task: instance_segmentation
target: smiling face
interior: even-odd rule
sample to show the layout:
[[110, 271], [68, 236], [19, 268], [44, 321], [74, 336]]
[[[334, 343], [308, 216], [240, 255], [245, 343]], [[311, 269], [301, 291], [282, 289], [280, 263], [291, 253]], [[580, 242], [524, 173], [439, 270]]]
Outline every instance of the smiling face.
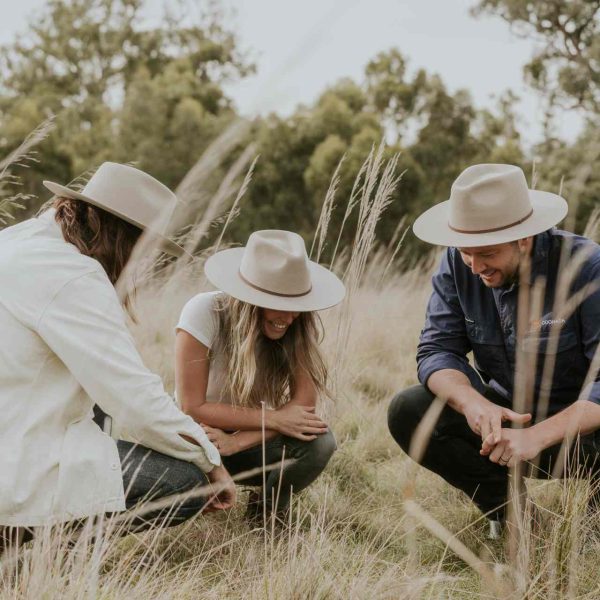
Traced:
[[529, 237], [514, 242], [480, 247], [458, 248], [463, 262], [471, 269], [472, 273], [479, 276], [484, 285], [491, 288], [497, 288], [506, 285], [518, 276], [519, 268], [523, 257], [530, 253], [533, 246], [533, 237]]
[[293, 322], [298, 317], [299, 312], [280, 311], [263, 308], [261, 309], [262, 317], [261, 329], [265, 336], [272, 340], [277, 340], [283, 337]]

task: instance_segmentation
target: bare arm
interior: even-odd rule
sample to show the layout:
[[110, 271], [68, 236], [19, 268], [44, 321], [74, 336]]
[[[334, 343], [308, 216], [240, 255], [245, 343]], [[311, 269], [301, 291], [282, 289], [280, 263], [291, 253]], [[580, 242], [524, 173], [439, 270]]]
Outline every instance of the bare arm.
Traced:
[[600, 404], [587, 400], [579, 400], [560, 412], [530, 428], [528, 432], [538, 440], [540, 447], [540, 451], [561, 442], [566, 438], [572, 438], [579, 434], [584, 435], [600, 429]]
[[[254, 408], [238, 407], [223, 403], [207, 403], [206, 399], [209, 371], [208, 348], [186, 331], [178, 330], [176, 338], [176, 379], [177, 393], [184, 412], [188, 414], [197, 422], [219, 429], [261, 432], [263, 425], [263, 410]], [[313, 413], [317, 394], [310, 395], [305, 382], [300, 381], [293, 399], [283, 407], [277, 410], [264, 410], [264, 426], [266, 430], [282, 433], [303, 439], [327, 431], [327, 425]]]

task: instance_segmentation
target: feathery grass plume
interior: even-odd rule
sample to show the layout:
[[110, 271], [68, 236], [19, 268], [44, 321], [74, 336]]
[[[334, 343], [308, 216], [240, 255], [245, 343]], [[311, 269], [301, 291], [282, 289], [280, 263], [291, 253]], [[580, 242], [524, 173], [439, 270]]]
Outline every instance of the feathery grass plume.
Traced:
[[600, 241], [600, 208], [595, 208], [592, 212], [589, 218], [584, 231], [583, 236], [593, 240], [598, 244]]
[[178, 220], [186, 225], [190, 220], [195, 222], [199, 219], [189, 219], [191, 215], [197, 214], [208, 203], [209, 197], [206, 187], [206, 182], [210, 175], [216, 171], [223, 162], [224, 158], [230, 155], [233, 150], [246, 136], [252, 125], [249, 121], [238, 117], [212, 142], [195, 164], [184, 177], [174, 192], [182, 203], [188, 207], [188, 211], [183, 211]]
[[[388, 247], [388, 251], [389, 258], [382, 272], [380, 280], [380, 285], [383, 284], [389, 271], [397, 257], [405, 239], [411, 227], [406, 226], [406, 216], [403, 216], [399, 221]], [[389, 250], [393, 248], [391, 252]]]
[[[347, 343], [353, 320], [351, 310], [353, 299], [360, 285], [370, 256], [376, 242], [375, 232], [377, 223], [392, 201], [393, 194], [400, 180], [400, 176], [396, 174], [399, 155], [396, 154], [384, 164], [383, 154], [385, 147], [383, 141], [376, 151], [370, 153], [357, 179], [364, 176], [364, 181], [360, 187], [356, 186], [362, 192], [358, 204], [359, 211], [356, 231], [343, 278], [346, 288], [346, 297], [338, 310], [338, 321], [336, 347], [332, 360], [334, 389], [337, 373], [345, 368], [348, 349]], [[350, 203], [355, 201], [351, 194]]]
[[20, 209], [24, 208], [23, 202], [29, 200], [31, 196], [20, 193], [14, 194], [10, 194], [7, 189], [8, 186], [13, 186], [21, 184], [19, 178], [11, 174], [11, 169], [15, 167], [28, 167], [28, 163], [37, 161], [34, 148], [47, 137], [55, 126], [53, 117], [45, 120], [30, 133], [21, 144], [6, 157], [0, 161], [0, 224], [6, 225], [8, 221], [14, 219], [13, 213], [15, 209]]
[[253, 176], [256, 164], [260, 156], [256, 156], [249, 167], [242, 184], [233, 203], [231, 208], [227, 214], [227, 217], [223, 226], [220, 234], [214, 246], [214, 252], [216, 253], [219, 249], [224, 235], [231, 221], [237, 217], [240, 211], [239, 206], [241, 200], [245, 194], [249, 186]]
[[[163, 269], [154, 251], [157, 247], [159, 241], [148, 232], [142, 234], [127, 265], [117, 283], [118, 296], [123, 298], [130, 292], [133, 285], [148, 283], [156, 278], [164, 294], [169, 292], [180, 281], [176, 274], [184, 272], [187, 264], [194, 258], [193, 253], [200, 241], [206, 234], [214, 220], [219, 218], [223, 207], [235, 191], [235, 183], [244, 168], [250, 160], [255, 151], [254, 145], [249, 145], [227, 172], [217, 191], [209, 201], [200, 221], [188, 227], [184, 238], [180, 237], [179, 242], [184, 245], [184, 254], [175, 261], [165, 257], [161, 258]], [[213, 157], [217, 154], [222, 161], [224, 149], [229, 144], [233, 143], [231, 137], [227, 136], [224, 142], [217, 144], [215, 148], [209, 147], [197, 164], [196, 174], [207, 176], [209, 166], [221, 163]], [[239, 189], [219, 239], [219, 243], [226, 227], [234, 217], [241, 199], [245, 193], [250, 182], [257, 159], [257, 156], [252, 162]], [[173, 231], [182, 229], [184, 213], [190, 218], [195, 211], [189, 203], [185, 211], [178, 211], [169, 228]], [[186, 176], [187, 182], [185, 188], [187, 195], [191, 194], [192, 179]], [[235, 135], [240, 135], [243, 129], [234, 128]], [[159, 219], [167, 219], [171, 216], [165, 213]], [[204, 197], [199, 193], [195, 196], [196, 200]], [[195, 182], [201, 186], [200, 181]], [[208, 153], [209, 157], [204, 157]]]
[[356, 206], [360, 201], [360, 199], [366, 180], [365, 172], [374, 159], [375, 149], [373, 146], [367, 158], [364, 162], [363, 162], [355, 179], [353, 185], [351, 192], [338, 233], [330, 264], [330, 268], [333, 268], [336, 260], [342, 235], [347, 221]]
[[338, 164], [333, 175], [324, 200], [320, 214], [316, 230], [308, 257], [312, 258], [315, 245], [317, 245], [317, 254], [314, 260], [319, 263], [326, 242], [328, 229], [332, 213], [335, 206], [334, 202], [340, 181], [340, 171], [346, 156], [344, 153]]
[[[193, 255], [202, 239], [206, 236], [211, 224], [223, 210], [224, 205], [230, 198], [236, 190], [236, 182], [239, 177], [248, 164], [252, 160], [250, 168], [248, 170], [238, 194], [240, 199], [248, 185], [248, 180], [251, 175], [257, 159], [251, 160], [256, 152], [256, 145], [250, 144], [241, 154], [230, 168], [223, 179], [218, 189], [205, 207], [202, 216], [195, 227], [193, 227], [184, 242], [184, 247], [189, 255]], [[185, 260], [185, 256], [181, 259]]]

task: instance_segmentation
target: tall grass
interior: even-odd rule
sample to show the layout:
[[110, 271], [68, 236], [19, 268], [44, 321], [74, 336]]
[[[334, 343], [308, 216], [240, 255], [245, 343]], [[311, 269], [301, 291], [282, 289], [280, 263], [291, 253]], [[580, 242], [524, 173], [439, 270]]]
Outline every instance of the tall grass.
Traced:
[[[539, 525], [519, 516], [516, 537], [492, 542], [485, 539], [485, 521], [467, 498], [403, 454], [387, 433], [386, 410], [393, 393], [415, 382], [415, 352], [430, 286], [430, 269], [421, 267], [403, 273], [394, 268], [404, 227], [399, 225], [395, 242], [388, 249], [376, 247], [374, 231], [400, 181], [395, 158], [385, 162], [381, 146], [368, 156], [349, 200], [337, 198], [335, 175], [326, 199], [313, 248], [318, 256], [329, 242], [334, 247], [332, 267], [345, 279], [349, 293], [344, 305], [322, 313], [327, 333], [323, 350], [333, 363], [335, 402], [330, 420], [339, 447], [325, 473], [294, 501], [290, 526], [275, 536], [250, 527], [242, 518], [243, 502], [227, 514], [201, 516], [178, 527], [118, 537], [119, 519], [90, 522], [75, 541], [61, 529], [42, 530], [30, 544], [0, 559], [0, 598], [132, 598], [350, 599], [379, 598], [596, 598], [600, 593], [597, 557], [600, 550], [600, 517], [582, 512], [590, 488], [586, 481], [518, 481], [528, 488], [529, 504], [541, 514]], [[146, 272], [146, 278], [138, 282], [136, 309], [138, 323], [131, 326], [147, 365], [161, 376], [172, 391], [174, 328], [183, 303], [207, 286], [202, 273], [203, 259], [216, 248], [195, 252], [206, 230], [206, 219], [194, 218], [182, 241], [194, 256]], [[243, 192], [251, 182], [253, 151], [247, 150], [216, 194], [195, 189], [224, 150], [235, 145], [235, 131], [224, 137], [214, 155], [201, 158], [195, 176], [187, 178], [188, 214], [198, 214], [211, 205], [211, 214], [227, 223], [243, 205]], [[328, 230], [333, 203], [346, 202], [345, 227], [353, 210], [359, 211], [353, 246], [346, 252], [339, 252], [340, 233]], [[530, 358], [520, 357], [517, 401], [527, 405], [531, 393]], [[424, 449], [443, 403], [439, 402], [420, 432], [411, 453], [416, 457]], [[536, 284], [522, 300], [531, 317], [540, 311], [541, 284]], [[561, 296], [561, 311], [573, 306], [568, 294]]]

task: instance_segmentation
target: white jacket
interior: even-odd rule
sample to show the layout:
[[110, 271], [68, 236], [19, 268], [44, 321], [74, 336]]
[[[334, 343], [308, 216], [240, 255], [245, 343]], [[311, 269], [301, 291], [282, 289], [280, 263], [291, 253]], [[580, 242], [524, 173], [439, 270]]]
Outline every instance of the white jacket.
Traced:
[[[165, 454], [194, 463], [207, 472], [220, 463], [220, 456], [201, 427], [180, 411], [164, 389], [160, 378], [144, 366], [126, 325], [125, 316], [114, 288], [99, 262], [82, 254], [64, 239], [51, 209], [40, 216], [0, 231], [0, 525], [38, 526], [126, 508], [117, 444], [92, 421], [94, 402], [112, 416], [129, 439]], [[186, 434], [200, 443], [200, 447], [183, 439], [180, 434]]]

